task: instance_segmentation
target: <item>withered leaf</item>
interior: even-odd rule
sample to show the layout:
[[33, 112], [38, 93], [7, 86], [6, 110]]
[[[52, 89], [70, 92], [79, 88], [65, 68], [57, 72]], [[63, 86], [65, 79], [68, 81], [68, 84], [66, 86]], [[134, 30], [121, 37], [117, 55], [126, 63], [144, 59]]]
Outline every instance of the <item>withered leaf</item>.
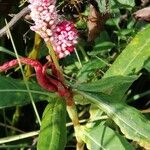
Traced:
[[150, 7], [146, 7], [144, 8], [139, 10], [133, 14], [136, 19], [139, 20], [150, 21]]
[[142, 4], [140, 5], [145, 6], [150, 2], [150, 0], [141, 0]]
[[104, 24], [109, 15], [108, 14], [108, 13], [103, 14], [97, 11], [95, 7], [92, 5], [90, 5], [90, 9], [87, 23], [88, 31], [88, 41], [93, 41], [99, 34], [104, 28]]

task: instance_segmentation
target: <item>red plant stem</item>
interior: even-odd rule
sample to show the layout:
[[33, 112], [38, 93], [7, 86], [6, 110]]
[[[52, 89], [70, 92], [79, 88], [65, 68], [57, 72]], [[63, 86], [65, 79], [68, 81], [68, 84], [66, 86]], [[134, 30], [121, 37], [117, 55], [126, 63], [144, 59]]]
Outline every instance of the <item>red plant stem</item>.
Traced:
[[63, 96], [66, 102], [67, 106], [71, 106], [75, 105], [73, 100], [73, 96], [71, 91], [69, 90], [65, 84], [65, 80], [61, 69], [59, 65], [58, 59], [53, 48], [52, 44], [48, 42], [46, 43], [49, 50], [50, 55], [52, 59], [53, 63], [51, 67], [52, 68], [52, 72], [56, 77], [59, 82], [60, 80], [61, 86], [59, 83], [57, 87], [58, 87], [58, 92], [60, 96]]
[[[20, 58], [20, 61], [21, 63], [31, 65], [33, 67], [34, 67], [36, 73], [36, 77], [38, 82], [41, 87], [49, 91], [53, 92], [57, 91], [56, 86], [55, 88], [52, 84], [51, 85], [48, 81], [45, 75], [44, 73], [43, 75], [43, 67], [40, 62], [37, 61], [29, 58]], [[19, 60], [16, 59], [12, 60], [3, 64], [4, 65], [0, 66], [0, 72], [5, 71], [14, 67], [17, 65], [18, 65], [18, 61]]]
[[62, 98], [64, 98], [67, 105], [67, 111], [69, 116], [73, 123], [75, 131], [77, 142], [77, 149], [79, 150], [83, 149], [84, 142], [83, 144], [83, 142], [78, 135], [78, 132], [80, 128], [80, 125], [77, 112], [75, 104], [73, 98], [73, 94], [71, 90], [69, 90], [65, 84], [65, 82], [64, 78], [63, 73], [59, 65], [58, 58], [56, 56], [55, 52], [51, 43], [47, 43], [47, 46], [49, 50], [51, 58], [52, 58], [53, 62], [52, 67], [51, 65], [52, 71], [52, 72], [55, 76], [56, 74], [57, 79], [61, 82], [61, 85], [58, 85], [58, 93], [64, 97]]
[[[65, 98], [67, 105], [73, 105], [69, 102], [73, 101], [72, 98], [71, 92], [69, 90], [60, 80], [59, 82], [59, 77], [58, 72], [54, 65], [52, 64], [46, 64], [43, 66], [42, 67], [41, 63], [36, 60], [35, 60], [28, 58], [21, 58], [19, 59], [21, 63], [26, 64], [31, 66], [35, 69], [37, 81], [40, 86], [48, 91], [54, 92], [58, 92], [58, 93], [60, 96]], [[19, 64], [17, 59], [13, 59], [15, 60], [12, 60], [3, 64], [4, 65], [0, 66], [0, 72], [9, 70], [10, 69], [14, 67]], [[47, 75], [46, 70], [48, 66], [51, 66], [52, 68], [52, 73], [57, 73], [53, 75], [57, 78], [54, 79], [54, 77], [50, 76]]]
[[[57, 88], [57, 92], [58, 92], [60, 96], [65, 98], [67, 105], [70, 105], [68, 106], [72, 105], [73, 102], [72, 95], [71, 91], [66, 87], [62, 81], [60, 81], [60, 72], [58, 71], [53, 63], [46, 63], [43, 67], [43, 73], [49, 81], [51, 83]], [[46, 71], [48, 67], [51, 67], [52, 71], [52, 74], [55, 76], [48, 76], [46, 72]]]

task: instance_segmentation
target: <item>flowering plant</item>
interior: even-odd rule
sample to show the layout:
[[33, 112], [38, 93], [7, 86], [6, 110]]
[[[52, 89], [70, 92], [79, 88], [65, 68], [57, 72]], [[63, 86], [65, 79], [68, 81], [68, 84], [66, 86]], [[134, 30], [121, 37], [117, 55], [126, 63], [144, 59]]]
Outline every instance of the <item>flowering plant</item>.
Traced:
[[[128, 1], [113, 1], [113, 3], [82, 0], [21, 0], [22, 6], [27, 3], [27, 7], [24, 8], [9, 21], [0, 31], [0, 37], [2, 37], [0, 51], [0, 107], [3, 111], [0, 111], [0, 128], [1, 132], [0, 137], [0, 148], [20, 147], [23, 149], [30, 149], [35, 148], [39, 150], [56, 150], [73, 149], [82, 150], [86, 149], [93, 150], [106, 149], [129, 150], [145, 148], [143, 149], [150, 149], [150, 127], [149, 118], [146, 113], [150, 110], [146, 109], [149, 105], [149, 90], [147, 85], [149, 77], [149, 72], [150, 42], [149, 38], [150, 32], [150, 27], [142, 24], [145, 28], [138, 32], [136, 27], [140, 22], [133, 20], [133, 16], [137, 19], [137, 15], [129, 15], [132, 11], [138, 8]], [[27, 19], [23, 23], [15, 24], [21, 18]], [[4, 47], [14, 48], [14, 53]], [[13, 144], [19, 143], [19, 146], [7, 144], [9, 141]], [[21, 141], [21, 139], [32, 137], [30, 140]], [[10, 40], [6, 39], [5, 34], [8, 33]], [[11, 41], [12, 47], [9, 47], [8, 41]], [[6, 58], [5, 53], [12, 55]], [[31, 107], [33, 108], [35, 115], [34, 117]], [[12, 56], [17, 57], [13, 60]], [[138, 94], [143, 90], [145, 92]], [[6, 107], [13, 107], [11, 109]], [[17, 142], [13, 141], [20, 140]]]
[[[56, 0], [29, 0], [30, 5], [27, 7], [29, 7], [31, 11], [30, 15], [33, 21], [34, 21], [34, 25], [29, 28], [34, 31], [42, 37], [46, 43], [50, 51], [50, 58], [53, 62], [48, 62], [44, 65], [42, 65], [39, 61], [31, 59], [32, 58], [24, 58], [24, 57], [12, 60], [3, 64], [0, 68], [0, 72], [9, 70], [13, 67], [14, 67], [20, 63], [29, 65], [35, 69], [36, 74], [36, 78], [40, 86], [46, 90], [52, 92], [57, 92], [60, 96], [64, 98], [69, 110], [72, 109], [74, 112], [73, 118], [70, 119], [74, 119], [74, 126], [79, 125], [78, 117], [77, 116], [73, 99], [71, 91], [67, 87], [64, 82], [64, 78], [57, 60], [65, 57], [74, 51], [75, 47], [75, 44], [77, 44], [78, 35], [73, 23], [64, 19], [61, 19], [57, 12], [55, 4], [56, 4]], [[52, 70], [52, 75], [48, 75], [46, 71], [50, 66]], [[39, 118], [38, 114], [37, 113], [37, 118]], [[70, 114], [72, 117], [72, 111]], [[41, 124], [40, 121], [39, 119], [39, 124]]]

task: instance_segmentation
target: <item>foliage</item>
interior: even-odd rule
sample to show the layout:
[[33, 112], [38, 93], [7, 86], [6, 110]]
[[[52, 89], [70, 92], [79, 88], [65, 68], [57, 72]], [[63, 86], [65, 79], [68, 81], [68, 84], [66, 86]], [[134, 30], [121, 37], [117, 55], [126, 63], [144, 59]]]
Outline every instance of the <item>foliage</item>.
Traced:
[[133, 148], [126, 140], [125, 138], [124, 138], [116, 132], [109, 127], [101, 123], [102, 124], [100, 124], [96, 126], [93, 127], [95, 128], [91, 128], [85, 127], [85, 128], [83, 132], [83, 136], [84, 140], [87, 144], [88, 149], [91, 149], [98, 150], [102, 148], [103, 149], [123, 149], [132, 150]]
[[[96, 0], [92, 2], [76, 1], [78, 3], [71, 3], [72, 1], [58, 0], [57, 7], [59, 13], [69, 20], [73, 20], [74, 24], [78, 30], [79, 37], [75, 52], [68, 56], [59, 60], [60, 68], [56, 61], [55, 66], [50, 69], [51, 66], [47, 67], [45, 75], [49, 76], [48, 80], [58, 90], [57, 93], [48, 91], [39, 86], [35, 78], [34, 71], [27, 65], [23, 66], [23, 75], [20, 68], [16, 67], [0, 74], [0, 113], [1, 117], [0, 122], [0, 143], [5, 144], [3, 148], [16, 147], [22, 149], [31, 148], [41, 150], [45, 149], [54, 150], [73, 149], [73, 146], [80, 150], [87, 149], [91, 150], [110, 149], [128, 150], [137, 149], [150, 149], [150, 129], [149, 104], [150, 92], [149, 94], [150, 52], [150, 26], [147, 22], [135, 20], [132, 15], [140, 6], [135, 0], [112, 0], [108, 1], [104, 0], [100, 1]], [[4, 35], [0, 41], [0, 64], [10, 60], [15, 57], [27, 57], [37, 59], [43, 64], [48, 60], [44, 58], [48, 55], [49, 46], [38, 36], [36, 37], [31, 30], [24, 34], [29, 28], [29, 24], [21, 20], [11, 31], [18, 52], [12, 52], [12, 43]], [[39, 130], [38, 140], [34, 137], [28, 140], [31, 131]], [[72, 105], [67, 101], [72, 95], [76, 105]], [[92, 31], [94, 35], [93, 39], [89, 41], [89, 36]], [[30, 133], [27, 135], [17, 135], [25, 131]], [[24, 137], [16, 141], [12, 136]], [[24, 8], [27, 2], [21, 0], [21, 4]], [[32, 105], [35, 112], [36, 120], [31, 109]], [[37, 113], [39, 113], [41, 120], [41, 126], [39, 127], [40, 122]], [[50, 52], [51, 59], [54, 61], [53, 54]], [[92, 13], [96, 16], [90, 19]], [[18, 6], [11, 6], [14, 8], [17, 10]], [[31, 116], [26, 116], [28, 111]], [[61, 85], [55, 85], [55, 81]], [[61, 70], [63, 73], [63, 78], [61, 75]], [[74, 130], [71, 128], [73, 123]], [[79, 121], [84, 124], [79, 124]], [[93, 7], [91, 11], [91, 4]], [[70, 118], [72, 122], [70, 125]], [[67, 91], [66, 96], [64, 93]]]
[[51, 103], [47, 105], [43, 114], [42, 120], [41, 131], [40, 129], [39, 139], [37, 145], [37, 149], [42, 150], [40, 149], [55, 150], [63, 150], [65, 146], [66, 142], [66, 125], [65, 127], [66, 119], [66, 113], [65, 104], [61, 104], [64, 103], [61, 99], [55, 99], [54, 103]]

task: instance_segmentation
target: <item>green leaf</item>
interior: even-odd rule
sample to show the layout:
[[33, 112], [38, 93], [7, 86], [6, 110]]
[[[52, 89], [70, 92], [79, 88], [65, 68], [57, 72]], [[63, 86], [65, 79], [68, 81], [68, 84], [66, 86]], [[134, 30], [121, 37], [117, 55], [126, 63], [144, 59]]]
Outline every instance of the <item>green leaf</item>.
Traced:
[[100, 43], [96, 43], [95, 47], [94, 45], [94, 50], [102, 50], [100, 51], [105, 50], [106, 50], [110, 49], [115, 46], [115, 44], [109, 41], [107, 41]]
[[[29, 92], [26, 87], [24, 81], [19, 80], [15, 79], [14, 79], [7, 77], [0, 76], [0, 108], [9, 107], [19, 105], [24, 105], [30, 103], [31, 101], [29, 94]], [[35, 102], [41, 100], [43, 96], [54, 98], [57, 96], [53, 93], [47, 92], [41, 88], [38, 84], [29, 82], [28, 83], [30, 90], [32, 96]]]
[[99, 54], [105, 51], [109, 51], [116, 45], [114, 43], [107, 41], [103, 42], [101, 42], [95, 43], [95, 45], [93, 51], [89, 52], [88, 54], [92, 56], [93, 54], [94, 56]]
[[88, 83], [76, 84], [75, 87], [76, 88], [79, 90], [83, 91], [96, 92], [96, 93], [99, 92], [103, 92], [109, 90], [113, 90], [111, 89], [115, 86], [123, 85], [124, 84], [128, 84], [132, 82], [136, 79], [137, 79], [137, 76], [115, 76], [113, 77], [103, 78], [99, 80], [92, 82]]
[[107, 4], [105, 0], [96, 0], [97, 3], [99, 8], [100, 12], [105, 13], [106, 13], [107, 9]]
[[112, 76], [123, 75], [125, 75], [124, 76], [138, 73], [142, 68], [145, 62], [146, 61], [147, 61], [150, 56], [150, 26], [148, 25], [145, 29], [137, 34], [130, 43], [123, 51], [118, 57], [114, 63], [112, 65], [109, 70], [105, 73], [104, 78]]
[[115, 0], [118, 2], [123, 5], [134, 7], [135, 5], [135, 0]]
[[120, 103], [113, 103], [113, 101], [111, 97], [107, 95], [101, 94], [100, 96], [100, 94], [85, 92], [80, 92], [82, 95], [89, 99], [108, 115], [111, 119], [113, 119], [116, 124], [120, 127], [120, 129], [122, 132], [127, 138], [137, 142], [142, 146], [148, 149], [150, 149], [150, 122], [136, 109], [124, 103], [118, 102]]
[[76, 22], [76, 26], [78, 29], [82, 29], [82, 30], [87, 28], [87, 22], [86, 21], [81, 19], [82, 20], [80, 20]]
[[105, 51], [109, 51], [116, 45], [112, 42], [111, 42], [110, 38], [107, 32], [106, 31], [102, 31], [104, 32], [100, 32], [102, 33], [95, 39], [94, 44], [95, 42], [93, 49], [93, 51], [87, 53], [90, 55], [94, 55], [94, 56], [98, 54], [103, 53]]
[[[4, 47], [1, 47], [0, 45], [0, 52], [3, 52], [15, 57], [16, 57], [16, 54], [13, 52], [12, 52]], [[20, 57], [20, 56], [19, 55], [19, 57]]]
[[[103, 78], [97, 81], [89, 83], [85, 83], [79, 84], [74, 85], [75, 88], [82, 91], [97, 92], [95, 93], [100, 92], [105, 93], [112, 96], [112, 97], [118, 99], [116, 100], [121, 100], [123, 97], [125, 93], [131, 85], [137, 78], [137, 76], [112, 76], [114, 77]], [[116, 90], [117, 89], [119, 90]]]
[[73, 98], [76, 103], [76, 104], [85, 105], [90, 104], [90, 101], [79, 93], [75, 93]]
[[66, 143], [66, 109], [65, 104], [62, 99], [55, 99], [55, 102], [53, 103], [48, 104], [43, 114], [42, 121], [42, 123], [38, 140], [37, 149], [38, 150], [64, 150]]
[[115, 17], [117, 18], [111, 18], [106, 21], [106, 25], [112, 26], [116, 26], [119, 30], [119, 27], [120, 17]]
[[126, 139], [117, 133], [107, 126], [106, 126], [101, 123], [99, 125], [92, 128], [87, 128], [86, 126], [83, 132], [83, 140], [84, 140], [86, 144], [88, 149], [91, 150], [102, 150], [100, 149], [107, 150], [133, 150], [133, 147], [128, 143]]
[[[103, 111], [98, 108], [97, 105], [92, 104], [91, 103], [89, 112], [90, 114], [90, 119], [89, 117], [90, 122], [93, 122], [91, 121], [95, 122], [96, 121], [102, 116], [103, 112]], [[90, 123], [94, 125], [95, 123]]]
[[150, 58], [145, 62], [144, 67], [149, 73], [150, 71]]
[[91, 73], [92, 73], [97, 69], [99, 69], [105, 66], [104, 62], [101, 61], [96, 59], [97, 60], [92, 60], [89, 62], [83, 65], [83, 66], [79, 72], [77, 76], [77, 77], [81, 84], [82, 81], [83, 82], [87, 81], [90, 74]]

